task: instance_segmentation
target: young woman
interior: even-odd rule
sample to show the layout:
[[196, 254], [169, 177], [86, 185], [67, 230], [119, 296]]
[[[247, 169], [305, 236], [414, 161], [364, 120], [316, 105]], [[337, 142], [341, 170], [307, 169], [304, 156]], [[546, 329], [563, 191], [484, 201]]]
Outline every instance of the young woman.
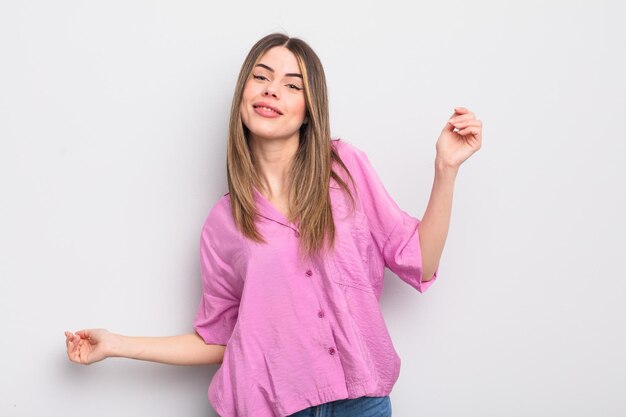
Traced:
[[435, 177], [429, 203], [421, 221], [401, 210], [388, 194], [364, 152], [347, 141], [331, 139], [325, 75], [317, 55], [304, 41], [273, 33], [255, 43], [241, 69], [233, 99], [227, 149], [228, 192], [212, 208], [202, 228], [200, 246], [203, 293], [194, 323], [194, 333], [170, 337], [127, 337], [96, 328], [66, 334], [67, 354], [72, 361], [86, 365], [113, 356], [182, 365], [221, 364], [209, 386], [209, 400], [221, 417], [313, 416], [323, 412], [338, 417], [382, 417], [392, 415], [389, 395], [399, 375], [400, 361], [390, 338], [379, 305], [385, 266], [422, 293], [434, 282], [449, 227], [454, 181], [460, 165], [481, 147], [482, 124], [467, 108], [457, 108], [445, 125], [436, 144]]

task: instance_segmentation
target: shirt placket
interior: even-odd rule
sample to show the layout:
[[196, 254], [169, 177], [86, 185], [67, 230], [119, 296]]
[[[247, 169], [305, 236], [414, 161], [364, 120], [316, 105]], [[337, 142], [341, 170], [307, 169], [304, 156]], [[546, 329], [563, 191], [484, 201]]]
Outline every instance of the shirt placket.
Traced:
[[[323, 306], [322, 297], [319, 296], [319, 292], [322, 287], [319, 283], [312, 283], [311, 287], [316, 288], [316, 297], [318, 305], [317, 311], [313, 312], [321, 322], [319, 328], [323, 329], [320, 340], [329, 340], [324, 346], [329, 356], [333, 358], [338, 358], [334, 333], [331, 322], [329, 322], [327, 313]], [[255, 189], [257, 196], [257, 201], [260, 209], [258, 215], [268, 220], [288, 228], [292, 230], [295, 238], [300, 238], [299, 228], [294, 224], [290, 222], [263, 196]], [[306, 266], [303, 272], [303, 276], [307, 279], [314, 279], [318, 275], [312, 266]]]

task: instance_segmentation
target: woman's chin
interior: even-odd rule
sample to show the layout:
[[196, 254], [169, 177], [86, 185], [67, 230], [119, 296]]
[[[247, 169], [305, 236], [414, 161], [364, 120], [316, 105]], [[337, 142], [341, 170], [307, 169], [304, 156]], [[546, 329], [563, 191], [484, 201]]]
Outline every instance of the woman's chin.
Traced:
[[256, 138], [258, 140], [285, 140], [294, 137], [294, 134], [285, 133], [273, 131], [257, 130], [250, 130], [251, 137]]

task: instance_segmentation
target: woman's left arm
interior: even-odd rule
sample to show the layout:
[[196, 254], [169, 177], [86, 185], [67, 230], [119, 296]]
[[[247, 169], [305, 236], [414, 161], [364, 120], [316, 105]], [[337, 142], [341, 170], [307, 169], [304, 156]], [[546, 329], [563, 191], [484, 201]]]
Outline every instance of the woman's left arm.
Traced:
[[[435, 160], [435, 177], [428, 204], [425, 212], [418, 227], [422, 259], [424, 282], [432, 279], [439, 263], [446, 239], [450, 223], [454, 185], [460, 165], [474, 153], [480, 149], [482, 141], [482, 122], [476, 119], [475, 114], [463, 107], [457, 107], [443, 129], [436, 145], [437, 154]], [[457, 133], [453, 130], [457, 128]]]

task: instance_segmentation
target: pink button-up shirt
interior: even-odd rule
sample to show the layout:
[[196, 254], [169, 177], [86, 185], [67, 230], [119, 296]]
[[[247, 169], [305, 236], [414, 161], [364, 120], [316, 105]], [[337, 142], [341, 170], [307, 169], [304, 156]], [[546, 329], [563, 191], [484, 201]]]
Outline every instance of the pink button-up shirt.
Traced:
[[[237, 229], [231, 214], [229, 195], [225, 194], [213, 207], [203, 227], [201, 237], [201, 264], [203, 292], [193, 327], [206, 343], [226, 345], [223, 361], [210, 383], [208, 394], [210, 402], [221, 417], [262, 417], [285, 416], [318, 404], [346, 398], [389, 395], [399, 375], [400, 360], [390, 338], [379, 304], [385, 267], [422, 293], [436, 280], [437, 272], [431, 280], [422, 283], [422, 263], [418, 232], [419, 220], [400, 209], [385, 189], [364, 152], [353, 145], [340, 139], [330, 141], [354, 178], [357, 189], [355, 214], [350, 216], [350, 202], [334, 180], [330, 182], [330, 196], [336, 231], [335, 249], [330, 255], [302, 263], [297, 256], [298, 229], [255, 189], [256, 203], [261, 216], [256, 225], [269, 244], [258, 244], [244, 237]], [[336, 167], [335, 171], [347, 181], [344, 171]]]

